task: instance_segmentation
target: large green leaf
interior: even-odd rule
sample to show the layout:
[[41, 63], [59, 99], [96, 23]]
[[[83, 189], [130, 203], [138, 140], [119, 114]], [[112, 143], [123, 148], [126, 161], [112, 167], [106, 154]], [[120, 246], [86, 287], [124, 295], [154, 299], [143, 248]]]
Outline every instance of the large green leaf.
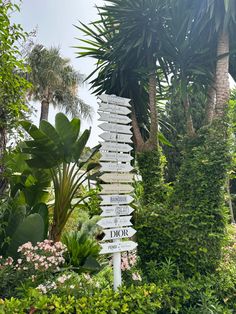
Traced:
[[46, 204], [44, 203], [38, 203], [38, 204], [34, 206], [31, 212], [33, 215], [33, 213], [37, 213], [40, 214], [44, 222], [44, 238], [47, 238], [48, 233], [49, 221], [48, 208]]
[[17, 257], [18, 253], [17, 254], [18, 247], [25, 243], [29, 241], [34, 245], [39, 241], [39, 242], [43, 240], [45, 231], [43, 219], [41, 215], [37, 213], [29, 215], [25, 218], [21, 224], [17, 227], [15, 232], [12, 237], [7, 253], [8, 255], [13, 257]]
[[85, 147], [90, 135], [90, 130], [85, 130], [81, 136], [79, 138], [75, 144], [74, 142], [73, 149], [73, 156], [76, 163], [79, 160], [82, 153]]

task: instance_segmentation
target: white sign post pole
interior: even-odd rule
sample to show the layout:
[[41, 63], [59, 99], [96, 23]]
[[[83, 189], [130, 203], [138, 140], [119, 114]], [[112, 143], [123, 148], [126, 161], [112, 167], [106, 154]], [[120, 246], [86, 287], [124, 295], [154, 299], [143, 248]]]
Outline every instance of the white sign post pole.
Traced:
[[[120, 287], [122, 283], [121, 266], [121, 252], [116, 252], [118, 253], [113, 253], [113, 271], [114, 283], [113, 281], [114, 290], [117, 291], [119, 287]], [[119, 242], [119, 240], [113, 240], [113, 242]]]
[[134, 210], [128, 204], [133, 201], [132, 195], [127, 194], [133, 191], [133, 187], [127, 183], [132, 182], [133, 174], [129, 173], [133, 168], [129, 163], [133, 158], [130, 154], [132, 147], [127, 143], [132, 143], [132, 133], [129, 124], [131, 120], [127, 115], [131, 112], [130, 108], [129, 99], [110, 95], [104, 94], [97, 97], [102, 101], [99, 108], [100, 121], [105, 121], [99, 126], [104, 132], [100, 136], [104, 141], [101, 146], [101, 167], [100, 172], [106, 172], [102, 174], [101, 179], [106, 183], [101, 185], [102, 189], [101, 196], [102, 218], [98, 223], [104, 230], [105, 235], [103, 241], [109, 240], [113, 242], [105, 242], [101, 244], [102, 249], [99, 254], [112, 254], [113, 264], [114, 288], [115, 292], [122, 284], [121, 267], [121, 252], [132, 250], [136, 248], [137, 243], [130, 241], [122, 241], [122, 239], [132, 237], [136, 232], [131, 226], [131, 216], [128, 215]]

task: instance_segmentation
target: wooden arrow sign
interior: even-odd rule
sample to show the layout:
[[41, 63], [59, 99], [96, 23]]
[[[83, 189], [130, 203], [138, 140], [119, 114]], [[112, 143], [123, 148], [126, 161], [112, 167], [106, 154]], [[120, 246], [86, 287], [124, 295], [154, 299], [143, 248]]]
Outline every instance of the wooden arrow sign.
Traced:
[[99, 254], [109, 254], [118, 252], [129, 251], [133, 250], [137, 247], [137, 243], [136, 243], [132, 241], [124, 241], [122, 242], [117, 242], [107, 243], [103, 243], [101, 244], [102, 248]]
[[130, 162], [133, 158], [130, 154], [126, 154], [114, 152], [101, 152], [101, 156], [100, 160], [103, 161], [107, 161], [124, 162]]
[[101, 166], [100, 171], [103, 172], [129, 172], [134, 169], [133, 168], [130, 164], [126, 163], [120, 163], [120, 164], [113, 162], [115, 163], [107, 162], [101, 162], [100, 164]]
[[104, 217], [119, 216], [126, 215], [130, 215], [134, 210], [135, 209], [128, 205], [114, 205], [112, 206], [101, 206], [102, 211], [101, 216]]
[[105, 173], [100, 176], [100, 179], [104, 182], [108, 183], [113, 182], [128, 183], [133, 181], [135, 175], [130, 173]]
[[112, 195], [100, 195], [101, 199], [102, 197], [101, 205], [105, 205], [122, 204], [129, 204], [135, 199], [129, 195], [122, 195], [114, 194]]
[[99, 95], [98, 98], [103, 101], [103, 102], [112, 104], [116, 104], [120, 106], [131, 107], [130, 103], [129, 105], [130, 99], [116, 96], [115, 95], [111, 95], [103, 94], [104, 95]]
[[104, 194], [116, 194], [129, 193], [133, 192], [134, 188], [131, 185], [127, 184], [101, 184], [102, 192]]
[[119, 105], [114, 105], [106, 103], [102, 103], [100, 104], [99, 105], [99, 110], [102, 111], [106, 111], [112, 113], [123, 115], [127, 115], [131, 113], [131, 110], [126, 107], [118, 106]]
[[131, 121], [131, 119], [126, 116], [115, 114], [111, 114], [98, 111], [98, 112], [100, 116], [99, 121], [105, 121], [117, 123], [124, 124], [129, 124]]
[[97, 224], [103, 228], [109, 228], [118, 227], [127, 226], [131, 226], [132, 224], [130, 220], [131, 220], [132, 216], [120, 216], [116, 217], [113, 217], [103, 218], [98, 221]]
[[103, 123], [98, 126], [104, 131], [108, 131], [116, 133], [130, 134], [132, 134], [131, 127], [131, 126], [122, 125], [118, 124], [108, 123]]
[[123, 228], [119, 228], [103, 230], [105, 234], [105, 235], [102, 240], [104, 241], [107, 240], [119, 239], [124, 238], [128, 238], [133, 236], [136, 232], [136, 230], [131, 227], [125, 227]]
[[102, 142], [101, 145], [102, 143], [100, 150], [120, 152], [129, 152], [133, 149], [132, 148], [130, 145], [126, 144], [110, 142]]
[[133, 136], [131, 135], [123, 134], [113, 133], [105, 132], [99, 135], [99, 136], [106, 141], [117, 142], [128, 143], [132, 143], [131, 137]]

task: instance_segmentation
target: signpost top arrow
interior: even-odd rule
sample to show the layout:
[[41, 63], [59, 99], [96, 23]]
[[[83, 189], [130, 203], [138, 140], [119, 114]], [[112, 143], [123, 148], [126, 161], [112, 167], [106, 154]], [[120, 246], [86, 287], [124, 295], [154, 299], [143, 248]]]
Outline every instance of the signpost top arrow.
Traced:
[[101, 94], [103, 95], [99, 95], [98, 98], [104, 102], [107, 103], [121, 105], [119, 106], [131, 107], [131, 104], [129, 103], [131, 99], [120, 97], [113, 95]]

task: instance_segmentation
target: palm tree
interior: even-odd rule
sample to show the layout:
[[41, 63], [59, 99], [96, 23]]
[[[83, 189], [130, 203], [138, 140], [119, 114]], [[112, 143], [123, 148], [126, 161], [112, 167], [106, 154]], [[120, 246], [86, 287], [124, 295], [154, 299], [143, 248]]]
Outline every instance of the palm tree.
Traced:
[[84, 103], [85, 102], [78, 97], [78, 84], [82, 82], [83, 76], [73, 69], [73, 67], [69, 64], [69, 60], [61, 57], [58, 48], [53, 47], [48, 49], [41, 45], [36, 45], [29, 54], [28, 61], [31, 68], [31, 72], [29, 76], [29, 79], [33, 86], [30, 92], [30, 98], [33, 97], [33, 100], [41, 102], [41, 113], [40, 120], [48, 120], [49, 104], [51, 104], [55, 107], [57, 107], [74, 116], [80, 115], [86, 118], [90, 117], [91, 111], [90, 106]]
[[[214, 117], [220, 117], [224, 116], [226, 106], [229, 100], [229, 76], [230, 69], [229, 65], [230, 57], [230, 49], [233, 44], [234, 37], [236, 25], [236, 2], [233, 0], [213, 0], [215, 1], [207, 0], [196, 0], [196, 9], [198, 13], [199, 22], [200, 24], [207, 19], [211, 23], [210, 27], [205, 28], [205, 32], [209, 34], [216, 33], [217, 38], [216, 49], [216, 53], [217, 59], [215, 71], [215, 78], [213, 82], [213, 86], [215, 90], [215, 110]], [[204, 24], [203, 28], [206, 26]]]

